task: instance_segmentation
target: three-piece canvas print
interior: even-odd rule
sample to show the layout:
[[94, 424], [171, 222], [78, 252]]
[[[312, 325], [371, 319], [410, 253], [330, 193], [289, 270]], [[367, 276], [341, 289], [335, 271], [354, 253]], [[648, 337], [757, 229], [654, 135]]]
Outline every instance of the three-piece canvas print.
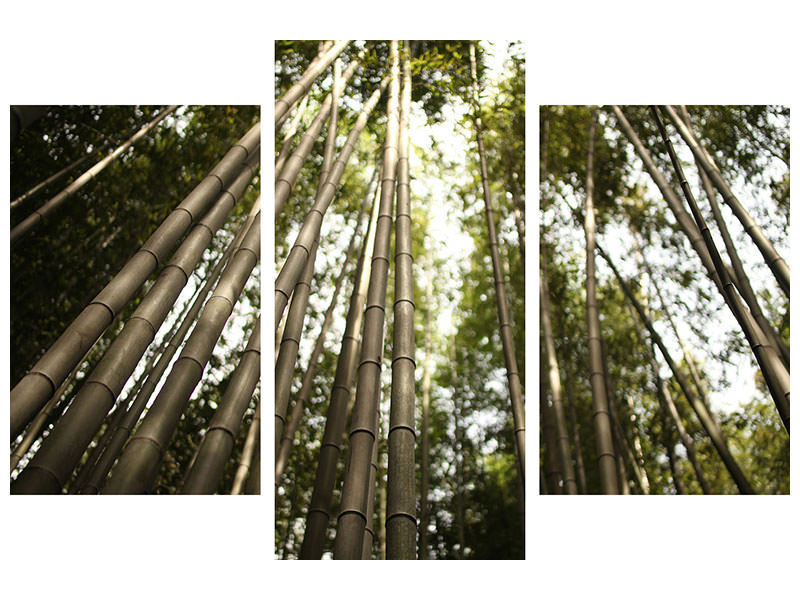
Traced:
[[[219, 494], [274, 496], [274, 556], [279, 559], [524, 559], [526, 509], [541, 495], [789, 494], [789, 109], [782, 105], [539, 105], [526, 92], [526, 46], [520, 41], [450, 40], [295, 40], [274, 42], [274, 101], [251, 105], [10, 105], [10, 494]], [[261, 427], [262, 396], [275, 416]], [[527, 203], [526, 178], [532, 177], [535, 193]], [[526, 404], [527, 380], [539, 401]], [[262, 176], [274, 182], [262, 201]], [[262, 325], [262, 304], [275, 311]], [[535, 428], [526, 435], [526, 412]]]

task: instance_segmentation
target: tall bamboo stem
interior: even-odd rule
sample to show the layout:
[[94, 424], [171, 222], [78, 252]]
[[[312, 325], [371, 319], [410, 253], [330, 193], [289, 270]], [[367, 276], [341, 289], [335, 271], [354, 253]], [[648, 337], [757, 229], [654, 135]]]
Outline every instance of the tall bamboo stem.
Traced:
[[616, 454], [614, 450], [612, 429], [609, 411], [610, 400], [607, 396], [601, 345], [601, 336], [598, 307], [596, 298], [595, 253], [596, 241], [594, 203], [594, 134], [596, 126], [596, 110], [592, 115], [589, 133], [589, 147], [587, 163], [586, 202], [584, 218], [584, 227], [586, 242], [586, 315], [590, 361], [590, 376], [593, 404], [593, 418], [596, 435], [597, 457], [603, 494], [615, 494], [619, 492], [619, 484], [615, 470]]
[[319, 76], [336, 58], [349, 43], [351, 40], [339, 40], [328, 50], [320, 57], [314, 59], [301, 77], [275, 104], [275, 125], [276, 129], [280, 126], [287, 117], [292, 107], [300, 98], [306, 94], [313, 83]]
[[379, 404], [381, 364], [387, 283], [398, 150], [399, 59], [397, 40], [391, 41], [391, 61], [390, 92], [387, 108], [387, 122], [382, 173], [380, 211], [376, 232], [374, 255], [364, 319], [364, 328], [355, 400], [351, 422], [349, 463], [344, 480], [334, 551], [334, 559], [359, 559], [361, 555], [364, 528], [366, 523], [366, 505], [372, 447], [377, 441], [377, 433], [373, 427], [374, 414]]
[[251, 208], [249, 216], [239, 228], [236, 235], [210, 272], [188, 311], [184, 316], [179, 327], [170, 338], [165, 350], [149, 373], [142, 387], [136, 394], [119, 426], [112, 436], [98, 461], [94, 471], [81, 492], [85, 494], [97, 494], [120, 453], [131, 432], [136, 425], [149, 400], [162, 378], [174, 356], [203, 307], [209, 292], [214, 288], [225, 266], [238, 249], [260, 208], [260, 197], [258, 197]]
[[17, 479], [13, 487], [15, 493], [59, 493], [95, 435], [168, 314], [217, 231], [222, 225], [255, 174], [257, 160], [245, 165], [240, 174], [192, 230], [174, 254], [90, 376], [70, 407], [29, 465]]
[[480, 113], [478, 77], [474, 43], [470, 43], [470, 61], [472, 80], [472, 102], [474, 114], [473, 119], [476, 133], [479, 155], [482, 186], [490, 250], [492, 261], [500, 334], [503, 348], [509, 391], [519, 472], [524, 485], [525, 479], [525, 419], [524, 402], [515, 351], [502, 267], [499, 253], [492, 198], [489, 186], [488, 171], [484, 146]]
[[736, 289], [723, 264], [710, 232], [700, 212], [668, 136], [660, 115], [654, 105], [651, 109], [687, 202], [706, 245], [721, 281], [727, 303], [742, 328], [756, 358], [785, 428], [789, 433], [789, 407], [790, 399], [789, 376], [775, 349], [768, 343], [763, 333], [738, 296]]
[[175, 363], [159, 394], [123, 453], [103, 491], [105, 493], [144, 493], [150, 489], [157, 475], [163, 456], [191, 394], [197, 384], [227, 321], [260, 255], [260, 213], [255, 218], [241, 245], [224, 270], [212, 296], [206, 304], [178, 359]]
[[[346, 426], [349, 400], [358, 356], [358, 338], [363, 318], [363, 309], [371, 274], [371, 267], [380, 208], [378, 195], [373, 200], [369, 227], [363, 243], [354, 281], [333, 384], [330, 397], [312, 495], [306, 519], [305, 530], [300, 555], [300, 559], [319, 559], [322, 555], [326, 529], [330, 520], [329, 511], [335, 483], [336, 467]], [[380, 172], [377, 167], [373, 173]]]
[[242, 420], [249, 405], [259, 380], [260, 372], [260, 315], [254, 324], [247, 344], [231, 377], [229, 384], [200, 444], [196, 456], [187, 472], [181, 494], [213, 494], [217, 487], [222, 476], [226, 464], [233, 450], [235, 441], [241, 427]]
[[393, 307], [394, 321], [393, 336], [391, 402], [388, 441], [387, 510], [386, 526], [388, 559], [416, 559], [416, 540], [417, 528], [415, 482], [415, 369], [414, 305], [409, 158], [409, 118], [411, 102], [411, 77], [408, 40], [403, 47], [403, 84], [401, 97], [398, 148], [395, 231], [395, 298]]

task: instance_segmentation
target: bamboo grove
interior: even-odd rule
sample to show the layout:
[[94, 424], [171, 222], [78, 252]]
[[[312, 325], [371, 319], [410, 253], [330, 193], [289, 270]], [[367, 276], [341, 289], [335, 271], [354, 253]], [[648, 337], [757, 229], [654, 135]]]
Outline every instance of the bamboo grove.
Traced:
[[30, 121], [12, 142], [11, 319], [11, 494], [260, 493], [258, 459], [260, 344], [259, 295], [260, 217], [259, 176], [261, 136], [258, 107], [232, 106], [44, 106], [36, 120]]
[[784, 494], [789, 492], [789, 263], [789, 110], [779, 106], [543, 106], [540, 110], [540, 308], [541, 364], [540, 415], [540, 489], [550, 494]]
[[[524, 410], [524, 66], [519, 45], [493, 47], [483, 42], [412, 41], [366, 42], [276, 42], [275, 167], [275, 541], [277, 558], [344, 559], [523, 558], [525, 425]], [[486, 59], [499, 50], [507, 53], [502, 74], [488, 81]]]

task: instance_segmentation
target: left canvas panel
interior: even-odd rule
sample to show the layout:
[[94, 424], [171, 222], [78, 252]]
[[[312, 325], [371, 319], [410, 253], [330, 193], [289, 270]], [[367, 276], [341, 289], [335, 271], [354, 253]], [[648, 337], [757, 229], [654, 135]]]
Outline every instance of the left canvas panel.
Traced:
[[10, 186], [11, 190], [10, 273], [10, 381], [11, 494], [260, 494], [259, 446], [260, 356], [260, 110], [258, 106], [85, 106], [11, 106]]

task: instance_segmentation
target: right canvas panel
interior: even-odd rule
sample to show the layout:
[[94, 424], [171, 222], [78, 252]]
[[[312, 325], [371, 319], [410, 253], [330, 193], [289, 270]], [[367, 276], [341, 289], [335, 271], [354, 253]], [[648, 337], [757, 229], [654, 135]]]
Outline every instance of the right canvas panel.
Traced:
[[733, 106], [539, 106], [540, 179], [540, 492], [544, 494], [789, 494], [789, 108], [781, 105]]

